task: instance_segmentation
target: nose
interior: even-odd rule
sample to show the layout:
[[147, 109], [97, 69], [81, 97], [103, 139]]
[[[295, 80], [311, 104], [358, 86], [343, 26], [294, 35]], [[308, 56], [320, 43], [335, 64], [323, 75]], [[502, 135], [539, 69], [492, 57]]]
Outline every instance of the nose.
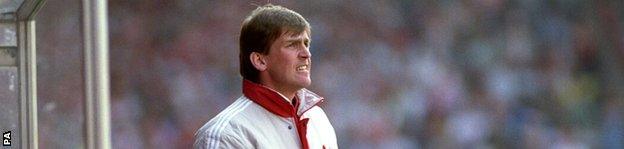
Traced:
[[300, 58], [306, 59], [311, 58], [311, 54], [308, 47], [304, 47], [303, 50], [300, 50], [299, 55]]

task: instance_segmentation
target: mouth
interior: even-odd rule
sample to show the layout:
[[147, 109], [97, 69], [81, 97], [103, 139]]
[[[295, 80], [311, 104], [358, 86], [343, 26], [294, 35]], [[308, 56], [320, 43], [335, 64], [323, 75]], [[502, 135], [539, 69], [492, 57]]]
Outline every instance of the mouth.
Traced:
[[309, 65], [307, 64], [302, 64], [304, 65], [300, 65], [296, 67], [296, 71], [309, 71]]

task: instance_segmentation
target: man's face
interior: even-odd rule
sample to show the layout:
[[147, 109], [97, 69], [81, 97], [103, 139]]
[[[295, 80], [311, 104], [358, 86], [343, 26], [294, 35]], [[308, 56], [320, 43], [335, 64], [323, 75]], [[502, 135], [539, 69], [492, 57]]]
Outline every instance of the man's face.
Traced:
[[270, 48], [269, 53], [266, 57], [267, 63], [267, 71], [269, 75], [269, 80], [277, 90], [286, 91], [295, 91], [308, 86], [311, 84], [310, 74], [311, 66], [311, 54], [309, 50], [310, 38], [309, 30], [300, 33], [288, 32], [281, 35], [273, 42]]

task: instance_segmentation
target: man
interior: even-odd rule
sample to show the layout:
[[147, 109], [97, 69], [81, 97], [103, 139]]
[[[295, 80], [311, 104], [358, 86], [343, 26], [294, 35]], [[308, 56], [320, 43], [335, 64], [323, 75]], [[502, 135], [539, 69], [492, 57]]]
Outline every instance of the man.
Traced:
[[240, 37], [240, 72], [243, 78], [242, 96], [197, 131], [195, 135], [194, 148], [260, 148], [273, 149], [312, 148], [316, 149], [327, 148], [338, 148], [334, 130], [323, 110], [316, 105], [323, 101], [323, 98], [304, 88], [310, 85], [311, 55], [309, 49], [311, 32], [309, 23], [299, 14], [284, 7], [269, 4], [256, 8], [243, 22]]

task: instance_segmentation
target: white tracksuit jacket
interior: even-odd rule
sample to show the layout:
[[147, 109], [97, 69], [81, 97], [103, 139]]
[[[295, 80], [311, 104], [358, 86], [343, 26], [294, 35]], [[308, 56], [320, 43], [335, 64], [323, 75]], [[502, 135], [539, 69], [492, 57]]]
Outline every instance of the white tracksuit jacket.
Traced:
[[254, 83], [245, 79], [243, 82], [243, 92], [244, 96], [242, 96], [199, 129], [195, 134], [194, 148], [201, 149], [233, 148], [238, 149], [250, 149], [254, 148], [263, 149], [293, 149], [300, 148], [321, 149], [325, 148], [330, 149], [338, 149], [335, 132], [326, 115], [322, 109], [316, 105], [322, 102], [323, 98], [306, 89], [298, 91], [295, 98], [295, 105], [296, 109], [288, 102], [284, 96], [277, 92], [262, 85]]

